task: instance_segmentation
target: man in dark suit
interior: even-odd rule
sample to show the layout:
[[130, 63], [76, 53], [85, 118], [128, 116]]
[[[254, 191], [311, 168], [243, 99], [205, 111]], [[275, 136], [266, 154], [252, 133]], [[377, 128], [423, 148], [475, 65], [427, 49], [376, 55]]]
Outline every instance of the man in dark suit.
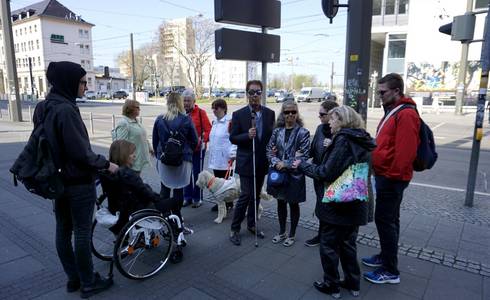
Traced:
[[[264, 233], [258, 229], [255, 223], [255, 207], [253, 193], [254, 188], [253, 151], [252, 141], [255, 140], [255, 169], [256, 191], [255, 198], [258, 206], [260, 202], [260, 193], [264, 180], [264, 178], [268, 171], [268, 164], [266, 156], [266, 146], [271, 136], [275, 119], [275, 112], [260, 104], [263, 86], [261, 81], [257, 80], [247, 81], [246, 90], [249, 105], [233, 113], [232, 118], [230, 134], [230, 141], [237, 146], [236, 167], [236, 171], [240, 176], [241, 193], [235, 208], [231, 229], [230, 241], [238, 247], [241, 243], [240, 230], [241, 224], [245, 217], [245, 214], [248, 209], [247, 220], [247, 230], [253, 234], [257, 231], [257, 237], [264, 239]], [[251, 125], [254, 118], [255, 127]]]

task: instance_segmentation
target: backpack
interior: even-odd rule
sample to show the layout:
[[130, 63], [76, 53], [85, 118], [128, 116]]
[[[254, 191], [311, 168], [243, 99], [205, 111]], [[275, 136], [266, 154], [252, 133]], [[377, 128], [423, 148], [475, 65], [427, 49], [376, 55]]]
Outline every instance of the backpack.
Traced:
[[10, 169], [10, 171], [13, 175], [14, 185], [18, 185], [17, 181], [22, 182], [28, 191], [47, 199], [58, 199], [64, 193], [64, 186], [60, 175], [61, 170], [56, 167], [55, 161], [50, 144], [45, 133], [44, 122], [49, 112], [49, 107], [46, 107], [43, 119], [39, 123], [34, 129], [26, 145]]
[[[417, 154], [416, 158], [413, 163], [413, 169], [418, 172], [424, 171], [432, 168], [436, 162], [438, 157], [438, 153], [436, 152], [436, 148], [433, 133], [429, 126], [420, 118], [420, 128], [419, 133], [420, 143], [417, 149]], [[419, 114], [415, 106], [411, 105], [403, 105], [398, 111], [408, 108], [416, 109], [414, 110]]]
[[[178, 166], [182, 165], [183, 161], [184, 153], [184, 146], [185, 140], [182, 134], [178, 130], [172, 130], [168, 122], [162, 117], [161, 121], [162, 120], [168, 129], [169, 133], [169, 138], [165, 144], [162, 148], [162, 154], [160, 157], [160, 161], [164, 164], [170, 166]], [[181, 126], [177, 126], [178, 129]]]

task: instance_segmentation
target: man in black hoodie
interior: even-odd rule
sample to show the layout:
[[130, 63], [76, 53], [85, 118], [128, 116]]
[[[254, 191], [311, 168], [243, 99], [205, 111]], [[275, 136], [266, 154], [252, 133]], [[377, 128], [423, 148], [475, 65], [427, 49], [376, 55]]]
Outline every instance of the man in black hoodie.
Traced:
[[[87, 89], [86, 72], [79, 64], [68, 62], [51, 62], [46, 73], [48, 80], [52, 87], [45, 101], [39, 103], [36, 107], [33, 118], [35, 128], [43, 121], [45, 132], [50, 145], [57, 168], [61, 170], [61, 176], [65, 187], [63, 195], [55, 201], [56, 231], [56, 245], [59, 258], [68, 277], [67, 292], [74, 292], [81, 288], [81, 298], [87, 298], [110, 287], [113, 279], [105, 279], [94, 273], [91, 252], [91, 231], [93, 212], [96, 198], [95, 183], [95, 175], [97, 170], [107, 169], [114, 173], [118, 167], [102, 156], [94, 153], [91, 148], [87, 131], [75, 102], [77, 97], [82, 97]], [[74, 236], [74, 252], [72, 245], [72, 232]]]

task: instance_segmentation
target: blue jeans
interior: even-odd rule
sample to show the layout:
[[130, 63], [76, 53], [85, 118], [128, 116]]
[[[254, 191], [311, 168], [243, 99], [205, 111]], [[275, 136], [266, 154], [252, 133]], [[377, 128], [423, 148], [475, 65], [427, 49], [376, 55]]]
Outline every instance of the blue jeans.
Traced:
[[184, 188], [184, 200], [190, 202], [196, 203], [202, 200], [200, 196], [201, 191], [199, 187], [195, 184], [198, 178], [198, 174], [202, 171], [201, 164], [204, 160], [205, 154], [205, 150], [202, 150], [202, 156], [199, 155], [199, 152], [194, 152], [192, 157], [193, 169], [190, 184]]
[[[58, 255], [64, 270], [70, 281], [80, 281], [83, 288], [93, 285], [94, 280], [93, 265], [91, 251], [91, 244], [93, 215], [96, 198], [95, 184], [84, 184], [78, 185], [65, 186], [65, 190], [63, 196], [55, 201], [56, 231], [56, 246]], [[72, 232], [74, 235], [74, 251], [72, 244]]]

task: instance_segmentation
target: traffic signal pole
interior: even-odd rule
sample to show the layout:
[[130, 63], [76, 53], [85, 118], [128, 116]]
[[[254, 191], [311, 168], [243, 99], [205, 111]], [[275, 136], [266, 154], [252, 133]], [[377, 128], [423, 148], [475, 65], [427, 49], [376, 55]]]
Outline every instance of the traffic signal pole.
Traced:
[[348, 16], [347, 23], [346, 54], [345, 64], [344, 95], [344, 104], [353, 107], [362, 117], [366, 123], [367, 117], [369, 82], [369, 72], [370, 56], [371, 36], [372, 14], [373, 0], [349, 0]]
[[[473, 207], [474, 194], [479, 157], [481, 140], [483, 136], [483, 125], [485, 108], [485, 104], [488, 85], [488, 80], [490, 64], [490, 26], [488, 12], [485, 20], [485, 24], [481, 54], [481, 72], [479, 92], [476, 115], [475, 120], [475, 124], [471, 154], [469, 170], [465, 202], [465, 206]], [[490, 10], [490, 2], [489, 4], [489, 12]]]
[[[462, 109], [465, 92], [466, 84], [466, 79], [468, 59], [468, 54], [470, 42], [462, 42], [461, 47], [461, 52], [460, 63], [458, 73], [458, 81], [456, 93], [455, 114], [460, 115], [462, 114]], [[466, 9], [466, 13], [471, 13], [473, 6], [473, 0], [467, 0]]]

